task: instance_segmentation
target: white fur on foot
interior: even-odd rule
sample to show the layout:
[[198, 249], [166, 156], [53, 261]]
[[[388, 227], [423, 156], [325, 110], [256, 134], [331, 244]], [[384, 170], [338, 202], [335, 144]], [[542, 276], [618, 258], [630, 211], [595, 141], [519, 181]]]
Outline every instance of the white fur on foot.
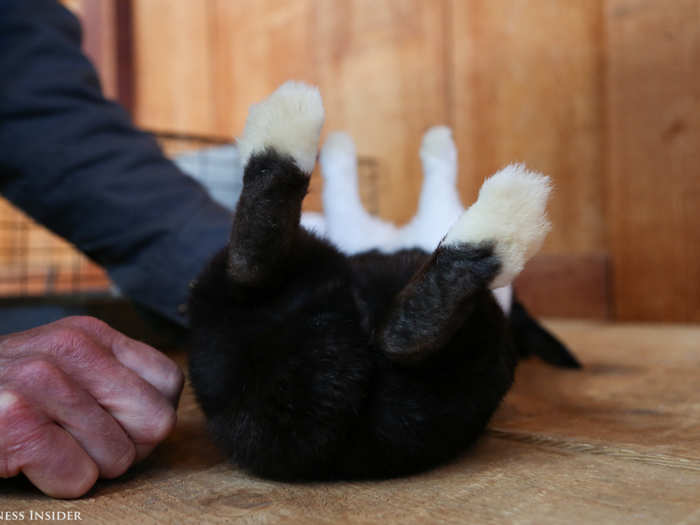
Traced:
[[353, 254], [375, 249], [390, 252], [396, 241], [397, 231], [394, 225], [370, 214], [366, 211], [360, 199], [356, 150], [354, 143], [350, 135], [344, 132], [334, 132], [329, 134], [321, 150], [320, 159], [321, 172], [324, 180], [322, 197], [326, 224], [326, 237], [344, 253]]
[[[457, 152], [450, 128], [446, 126], [434, 126], [429, 129], [423, 137], [420, 150], [420, 156], [426, 172], [432, 168], [431, 163], [436, 162], [441, 162], [456, 166], [457, 158]], [[446, 170], [441, 170], [450, 175], [456, 176], [456, 171]]]
[[315, 234], [320, 237], [326, 237], [326, 222], [323, 214], [315, 212], [303, 212], [301, 215], [300, 223], [306, 230]]
[[356, 170], [356, 164], [357, 162], [355, 145], [351, 137], [348, 133], [340, 131], [336, 131], [328, 134], [321, 150], [319, 161], [322, 169], [322, 174], [325, 178], [334, 170], [341, 170], [345, 171], [352, 170]]
[[267, 148], [272, 148], [280, 153], [290, 155], [300, 169], [306, 173], [311, 173], [315, 163], [322, 124], [324, 119], [324, 111], [320, 94], [317, 88], [300, 82], [288, 81], [281, 86], [266, 99], [254, 105], [250, 108], [242, 137], [238, 139], [238, 146], [243, 167], [253, 154], [262, 152]]
[[513, 296], [513, 288], [512, 284], [507, 286], [493, 289], [492, 292], [496, 300], [505, 314], [509, 316], [512, 308]]
[[423, 171], [423, 182], [417, 212], [413, 219], [399, 231], [398, 247], [410, 248], [417, 247], [429, 252], [436, 248], [449, 229], [464, 212], [457, 190], [457, 151], [450, 128], [443, 126], [436, 126], [429, 129], [424, 135], [421, 146], [420, 155]]
[[475, 244], [491, 241], [495, 243], [495, 254], [500, 258], [501, 270], [489, 287], [494, 288], [508, 285], [520, 273], [528, 259], [537, 252], [551, 227], [546, 215], [546, 206], [551, 187], [549, 177], [527, 170], [523, 164], [511, 164], [485, 181], [480, 190], [478, 200], [466, 211], [449, 231], [442, 243], [447, 246], [465, 243]]

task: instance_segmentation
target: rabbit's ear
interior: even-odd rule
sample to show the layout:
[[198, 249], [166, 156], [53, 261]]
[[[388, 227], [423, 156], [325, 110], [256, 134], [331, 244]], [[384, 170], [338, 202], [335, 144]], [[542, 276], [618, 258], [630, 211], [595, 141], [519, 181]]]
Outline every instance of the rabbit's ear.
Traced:
[[532, 355], [538, 356], [544, 361], [555, 366], [567, 368], [581, 368], [582, 366], [573, 354], [553, 335], [537, 322], [516, 298], [512, 305], [510, 316], [510, 322], [515, 344], [521, 356], [526, 357]]
[[483, 241], [494, 241], [494, 251], [501, 263], [501, 268], [499, 273], [490, 285], [492, 289], [509, 285], [522, 270], [525, 264], [539, 249], [551, 227], [546, 210], [547, 203], [551, 188], [550, 178], [528, 170], [521, 164], [511, 164], [490, 177], [482, 184], [477, 201], [465, 212], [450, 229], [440, 246], [452, 246], [466, 243], [477, 244]]

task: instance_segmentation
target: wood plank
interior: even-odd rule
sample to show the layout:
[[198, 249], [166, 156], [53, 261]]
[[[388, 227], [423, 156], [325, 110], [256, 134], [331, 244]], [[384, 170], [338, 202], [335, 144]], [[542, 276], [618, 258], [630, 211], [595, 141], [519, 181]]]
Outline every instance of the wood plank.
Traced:
[[510, 162], [525, 162], [529, 167], [551, 176], [556, 188], [549, 207], [554, 227], [543, 249], [545, 253], [598, 253], [606, 251], [603, 179], [603, 79], [601, 2], [582, 0], [532, 3], [509, 0], [450, 0], [451, 40], [451, 93], [453, 124], [460, 153], [460, 186], [465, 202], [472, 202], [484, 178]]
[[667, 462], [671, 468], [687, 468], [700, 472], [700, 375], [698, 345], [700, 341], [700, 327], [633, 325], [567, 321], [547, 324], [581, 359], [585, 368], [580, 372], [556, 370], [533, 360], [524, 363], [518, 371], [515, 387], [492, 423], [492, 429], [509, 432], [516, 441], [524, 438], [534, 444], [548, 442], [545, 446], [560, 449], [579, 447], [585, 453], [626, 457], [632, 461], [661, 465]]
[[548, 325], [575, 350], [586, 366], [582, 371], [562, 371], [531, 360], [519, 368], [516, 383], [483, 440], [460, 459], [425, 474], [389, 481], [322, 484], [282, 484], [253, 478], [226, 464], [207, 437], [202, 416], [188, 388], [181, 403], [177, 431], [147, 460], [117, 481], [101, 481], [87, 497], [74, 501], [55, 501], [42, 496], [20, 480], [0, 480], [0, 507], [13, 511], [78, 511], [86, 523], [220, 523], [442, 523], [572, 523], [699, 523], [700, 447], [700, 393], [697, 389], [700, 358], [697, 349], [700, 327], [651, 326], [572, 322], [555, 322]]
[[[192, 461], [190, 475], [184, 469], [175, 477], [164, 468], [147, 488], [140, 485], [136, 472], [120, 482], [102, 483], [102, 489], [81, 501], [51, 501], [40, 496], [19, 498], [16, 494], [2, 497], [4, 508], [44, 511], [70, 510], [80, 512], [82, 520], [89, 523], [191, 523], [287, 523], [291, 524], [382, 523], [420, 524], [508, 523], [575, 524], [602, 523], [625, 523], [632, 518], [635, 523], [680, 523], [689, 516], [697, 518], [697, 484], [700, 480], [699, 472], [633, 462], [620, 458], [558, 450], [488, 436], [473, 451], [473, 457], [439, 469], [429, 474], [395, 481], [294, 485], [268, 482], [248, 477], [223, 465], [203, 469], [203, 461]], [[145, 464], [141, 471], [153, 469]]]
[[[230, 2], [223, 0], [200, 3], [152, 1], [135, 3], [136, 22], [138, 121], [148, 128], [229, 137], [241, 132], [249, 106], [290, 77], [320, 84], [327, 111], [326, 131], [345, 128], [356, 138], [359, 154], [374, 161], [377, 174], [376, 211], [383, 217], [402, 223], [415, 213], [421, 179], [418, 151], [422, 133], [431, 125], [445, 123], [455, 125], [461, 151], [463, 192], [468, 202], [484, 176], [510, 160], [523, 160], [554, 175], [559, 188], [552, 204], [555, 227], [545, 251], [604, 251], [599, 161], [599, 11], [592, 3], [548, 4], [534, 9], [512, 6], [524, 24], [499, 30], [507, 2], [395, 2], [366, 0], [289, 2], [280, 0]], [[306, 209], [320, 209], [320, 179], [315, 176]], [[564, 37], [577, 50], [573, 60], [550, 41]], [[483, 44], [490, 51], [482, 58], [469, 49]], [[187, 35], [187, 45], [165, 43], [177, 40], [178, 33]], [[547, 27], [547, 32], [532, 31], [532, 27]]]
[[407, 221], [416, 211], [422, 178], [418, 152], [423, 132], [433, 125], [446, 123], [449, 118], [446, 68], [446, 14], [444, 1], [425, 2], [418, 0], [395, 2], [368, 0], [334, 1], [328, 2], [320, 0], [317, 4], [316, 31], [318, 77], [326, 109], [326, 132], [342, 129], [348, 131], [356, 141], [358, 154], [372, 159], [380, 176], [376, 190], [377, 212], [384, 218], [400, 223]]
[[114, 52], [116, 56], [116, 79], [117, 99], [127, 110], [133, 116], [135, 108], [135, 74], [134, 25], [133, 0], [114, 0], [114, 25], [116, 33], [114, 44]]
[[313, 32], [308, 29], [313, 16], [312, 1], [292, 2], [284, 0], [263, 0], [190, 2], [186, 0], [136, 1], [133, 6], [136, 61], [137, 122], [150, 129], [214, 137], [233, 137], [241, 132], [250, 106], [264, 97], [286, 80], [295, 79], [314, 83]]
[[282, 83], [290, 79], [313, 83], [317, 83], [313, 33], [314, 7], [312, 0], [291, 1], [287, 0], [246, 0], [233, 2], [226, 0], [209, 1], [211, 70], [214, 81], [212, 102], [216, 113], [213, 129], [217, 135], [236, 136], [242, 132], [250, 106], [268, 95]]
[[60, 3], [64, 5], [65, 7], [69, 9], [77, 16], [79, 16], [83, 8], [82, 4], [82, 0], [60, 0]]
[[[231, 140], [241, 134], [250, 105], [265, 97], [285, 81], [291, 79], [317, 84], [313, 22], [315, 14], [314, 1], [262, 0], [190, 2], [182, 0], [134, 2], [135, 66], [136, 122], [150, 130]], [[321, 180], [317, 171], [312, 178], [310, 193], [304, 204], [304, 209], [321, 210]], [[180, 42], [171, 46], [173, 40]]]
[[137, 124], [148, 129], [195, 134], [211, 135], [214, 129], [218, 111], [212, 99], [216, 80], [212, 73], [212, 45], [210, 37], [211, 21], [210, 2], [191, 2], [184, 0], [150, 0], [134, 2], [133, 9], [134, 47], [136, 51], [134, 59], [135, 91], [135, 120]]
[[611, 309], [609, 259], [606, 253], [591, 254], [539, 254], [529, 261], [524, 270], [514, 283], [516, 291], [520, 299], [533, 314], [539, 316], [603, 320], [611, 318]]
[[[315, 6], [313, 0], [248, 0], [232, 2], [228, 0], [214, 0], [210, 5], [210, 35], [214, 84], [212, 101], [215, 118], [212, 129], [219, 136], [235, 137], [241, 134], [250, 106], [264, 98], [284, 82], [291, 79], [314, 84], [318, 83], [316, 71], [316, 45], [314, 32]], [[312, 176], [310, 190], [304, 203], [304, 209], [318, 211], [322, 210], [321, 197], [322, 182], [318, 170]]]
[[700, 147], [700, 18], [700, 2], [696, 0], [678, 0], [671, 4], [633, 0], [613, 0], [606, 3], [605, 14], [609, 52], [607, 75], [609, 138], [609, 182], [607, 188], [609, 198], [611, 251], [613, 260], [616, 316], [624, 320], [700, 321]]
[[80, 18], [83, 30], [83, 50], [97, 69], [104, 94], [107, 98], [118, 99], [117, 31], [116, 8], [115, 2], [111, 0], [81, 0]]

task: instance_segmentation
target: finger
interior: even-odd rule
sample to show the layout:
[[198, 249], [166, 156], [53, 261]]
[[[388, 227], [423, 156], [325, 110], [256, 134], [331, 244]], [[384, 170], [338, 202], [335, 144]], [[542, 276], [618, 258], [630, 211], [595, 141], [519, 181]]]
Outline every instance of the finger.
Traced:
[[0, 471], [0, 477], [11, 477], [22, 471], [38, 489], [50, 496], [60, 498], [74, 498], [85, 494], [94, 484], [98, 476], [98, 467], [69, 433], [55, 424], [47, 417], [11, 390], [3, 389], [0, 393]]
[[39, 353], [50, 356], [56, 364], [115, 418], [135, 444], [154, 445], [166, 437], [174, 426], [176, 417], [173, 405], [154, 387], [118, 361], [112, 352], [99, 343], [84, 330], [59, 321], [19, 335], [11, 340], [12, 349], [3, 348], [5, 353], [11, 352], [14, 357], [32, 357]]
[[76, 367], [70, 362], [62, 365], [63, 369], [80, 385], [88, 391], [96, 401], [110, 413], [119, 423], [136, 445], [147, 444], [155, 444], [163, 440], [171, 431], [175, 424], [176, 414], [173, 406], [158, 390], [112, 358], [107, 358], [96, 362], [92, 370]]
[[104, 346], [112, 350], [117, 360], [151, 384], [176, 406], [184, 384], [184, 376], [179, 366], [161, 352], [146, 344], [132, 339], [113, 329], [105, 323], [94, 318], [76, 316], [62, 320], [66, 325], [75, 327], [83, 330]]
[[114, 478], [124, 473], [134, 461], [136, 456], [135, 446], [118, 422], [99, 405], [92, 397], [46, 357], [23, 359], [12, 364], [3, 371], [2, 380], [51, 419], [62, 426], [88, 454], [97, 465], [101, 477]]

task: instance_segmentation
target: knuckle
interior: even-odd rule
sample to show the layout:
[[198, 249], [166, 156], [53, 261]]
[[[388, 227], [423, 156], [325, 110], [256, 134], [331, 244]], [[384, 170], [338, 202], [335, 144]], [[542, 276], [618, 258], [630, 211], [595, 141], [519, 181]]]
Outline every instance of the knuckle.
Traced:
[[89, 330], [100, 331], [110, 329], [108, 324], [94, 317], [88, 316], [69, 316], [61, 320], [66, 326], [77, 327], [81, 327], [84, 329]]
[[18, 362], [14, 365], [11, 373], [12, 377], [10, 382], [20, 386], [27, 394], [46, 396], [51, 396], [59, 400], [62, 405], [71, 409], [83, 406], [85, 399], [83, 390], [78, 388], [63, 371], [50, 358], [38, 357]]
[[19, 467], [12, 464], [13, 455], [17, 445], [17, 441], [22, 442], [16, 438], [18, 418], [21, 419], [22, 402], [19, 396], [15, 392], [5, 389], [0, 392], [0, 437], [0, 469], [0, 478], [5, 478], [15, 476], [19, 471]]
[[29, 405], [17, 393], [4, 390], [0, 395], [0, 429], [2, 433], [0, 440], [0, 478], [11, 477], [18, 474], [21, 468], [23, 459], [40, 455], [46, 447], [46, 421], [41, 421]]
[[18, 395], [12, 391], [8, 389], [4, 389], [0, 391], [0, 417], [2, 417], [6, 414], [11, 413], [16, 406], [20, 404], [20, 399]]
[[12, 378], [17, 381], [29, 385], [54, 385], [61, 381], [62, 374], [56, 365], [47, 358], [43, 357], [37, 357], [37, 358], [22, 360], [13, 365]]
[[[19, 425], [32, 419], [33, 412], [30, 407], [23, 399], [19, 393], [5, 388], [0, 391], [0, 430], [1, 428], [0, 436], [6, 438], [12, 435], [12, 431], [26, 425]], [[2, 439], [0, 443], [7, 445], [7, 439]]]
[[54, 331], [51, 341], [54, 353], [61, 357], [87, 363], [104, 356], [107, 352], [100, 345], [95, 343], [87, 333], [78, 328], [69, 326], [62, 326]]
[[51, 334], [53, 344], [58, 351], [71, 351], [76, 348], [80, 348], [85, 345], [88, 340], [87, 334], [81, 330], [72, 326], [62, 325], [54, 329]]

